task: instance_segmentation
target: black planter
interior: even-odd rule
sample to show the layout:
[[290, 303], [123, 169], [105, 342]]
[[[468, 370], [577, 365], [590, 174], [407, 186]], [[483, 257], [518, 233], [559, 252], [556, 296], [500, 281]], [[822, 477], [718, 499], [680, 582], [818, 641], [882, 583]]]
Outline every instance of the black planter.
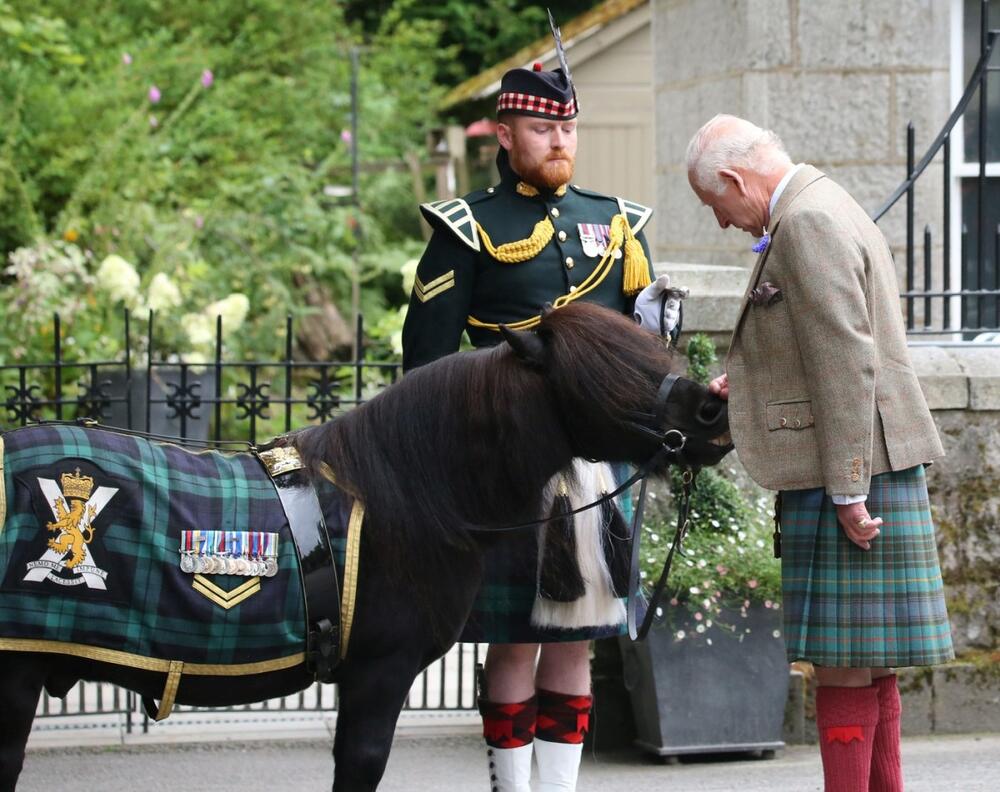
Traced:
[[[762, 752], [766, 757], [783, 747], [783, 723], [789, 676], [783, 641], [773, 633], [781, 628], [780, 612], [757, 605], [750, 608], [745, 619], [738, 613], [724, 613], [724, 622], [738, 627], [736, 633], [714, 625], [700, 634], [695, 631], [699, 623], [683, 607], [669, 609], [668, 623], [655, 624], [644, 642], [631, 643], [626, 636], [620, 639], [625, 687], [630, 691], [636, 730], [636, 746], [662, 757], [696, 753]], [[675, 640], [678, 630], [685, 631], [685, 639]]]

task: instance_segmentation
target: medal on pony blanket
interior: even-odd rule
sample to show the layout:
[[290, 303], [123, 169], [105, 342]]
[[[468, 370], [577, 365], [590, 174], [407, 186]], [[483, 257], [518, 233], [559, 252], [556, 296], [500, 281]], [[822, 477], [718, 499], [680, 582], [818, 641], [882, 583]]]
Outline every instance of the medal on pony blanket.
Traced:
[[181, 534], [179, 568], [187, 574], [221, 574], [245, 576], [263, 576], [272, 577], [278, 573], [278, 534], [271, 532], [249, 531], [221, 531], [183, 530]]

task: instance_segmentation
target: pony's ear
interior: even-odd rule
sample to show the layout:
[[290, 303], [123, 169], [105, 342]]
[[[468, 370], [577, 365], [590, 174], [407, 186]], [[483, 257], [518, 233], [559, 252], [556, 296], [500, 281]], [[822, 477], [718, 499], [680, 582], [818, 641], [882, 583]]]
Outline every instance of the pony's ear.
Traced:
[[505, 325], [501, 324], [499, 329], [504, 339], [512, 348], [516, 356], [524, 362], [536, 367], [542, 367], [545, 359], [544, 354], [545, 350], [543, 342], [536, 333], [527, 331], [518, 331], [512, 330]]

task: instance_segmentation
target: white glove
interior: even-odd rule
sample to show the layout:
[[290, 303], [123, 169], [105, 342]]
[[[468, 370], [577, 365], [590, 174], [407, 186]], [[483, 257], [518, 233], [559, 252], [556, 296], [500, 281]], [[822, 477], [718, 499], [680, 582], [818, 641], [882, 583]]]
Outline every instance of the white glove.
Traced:
[[670, 276], [665, 274], [660, 276], [637, 295], [634, 308], [634, 318], [637, 324], [651, 332], [666, 336], [672, 333], [679, 321], [681, 308], [681, 300], [689, 295], [688, 289], [670, 287]]

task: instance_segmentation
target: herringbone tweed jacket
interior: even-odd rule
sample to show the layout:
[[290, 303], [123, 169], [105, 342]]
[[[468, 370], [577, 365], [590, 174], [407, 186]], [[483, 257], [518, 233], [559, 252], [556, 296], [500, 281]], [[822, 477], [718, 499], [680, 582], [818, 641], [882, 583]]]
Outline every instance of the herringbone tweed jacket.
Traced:
[[[891, 470], [902, 470], [943, 455], [943, 450], [907, 350], [895, 268], [886, 240], [864, 210], [839, 186], [814, 167], [804, 166], [793, 177], [778, 200], [770, 224], [771, 242], [754, 264], [725, 364], [730, 382], [729, 415], [736, 452], [752, 477], [766, 489], [785, 490], [825, 487], [829, 494], [859, 495], [868, 493], [871, 476]], [[779, 291], [774, 299], [767, 299], [765, 283]]]

